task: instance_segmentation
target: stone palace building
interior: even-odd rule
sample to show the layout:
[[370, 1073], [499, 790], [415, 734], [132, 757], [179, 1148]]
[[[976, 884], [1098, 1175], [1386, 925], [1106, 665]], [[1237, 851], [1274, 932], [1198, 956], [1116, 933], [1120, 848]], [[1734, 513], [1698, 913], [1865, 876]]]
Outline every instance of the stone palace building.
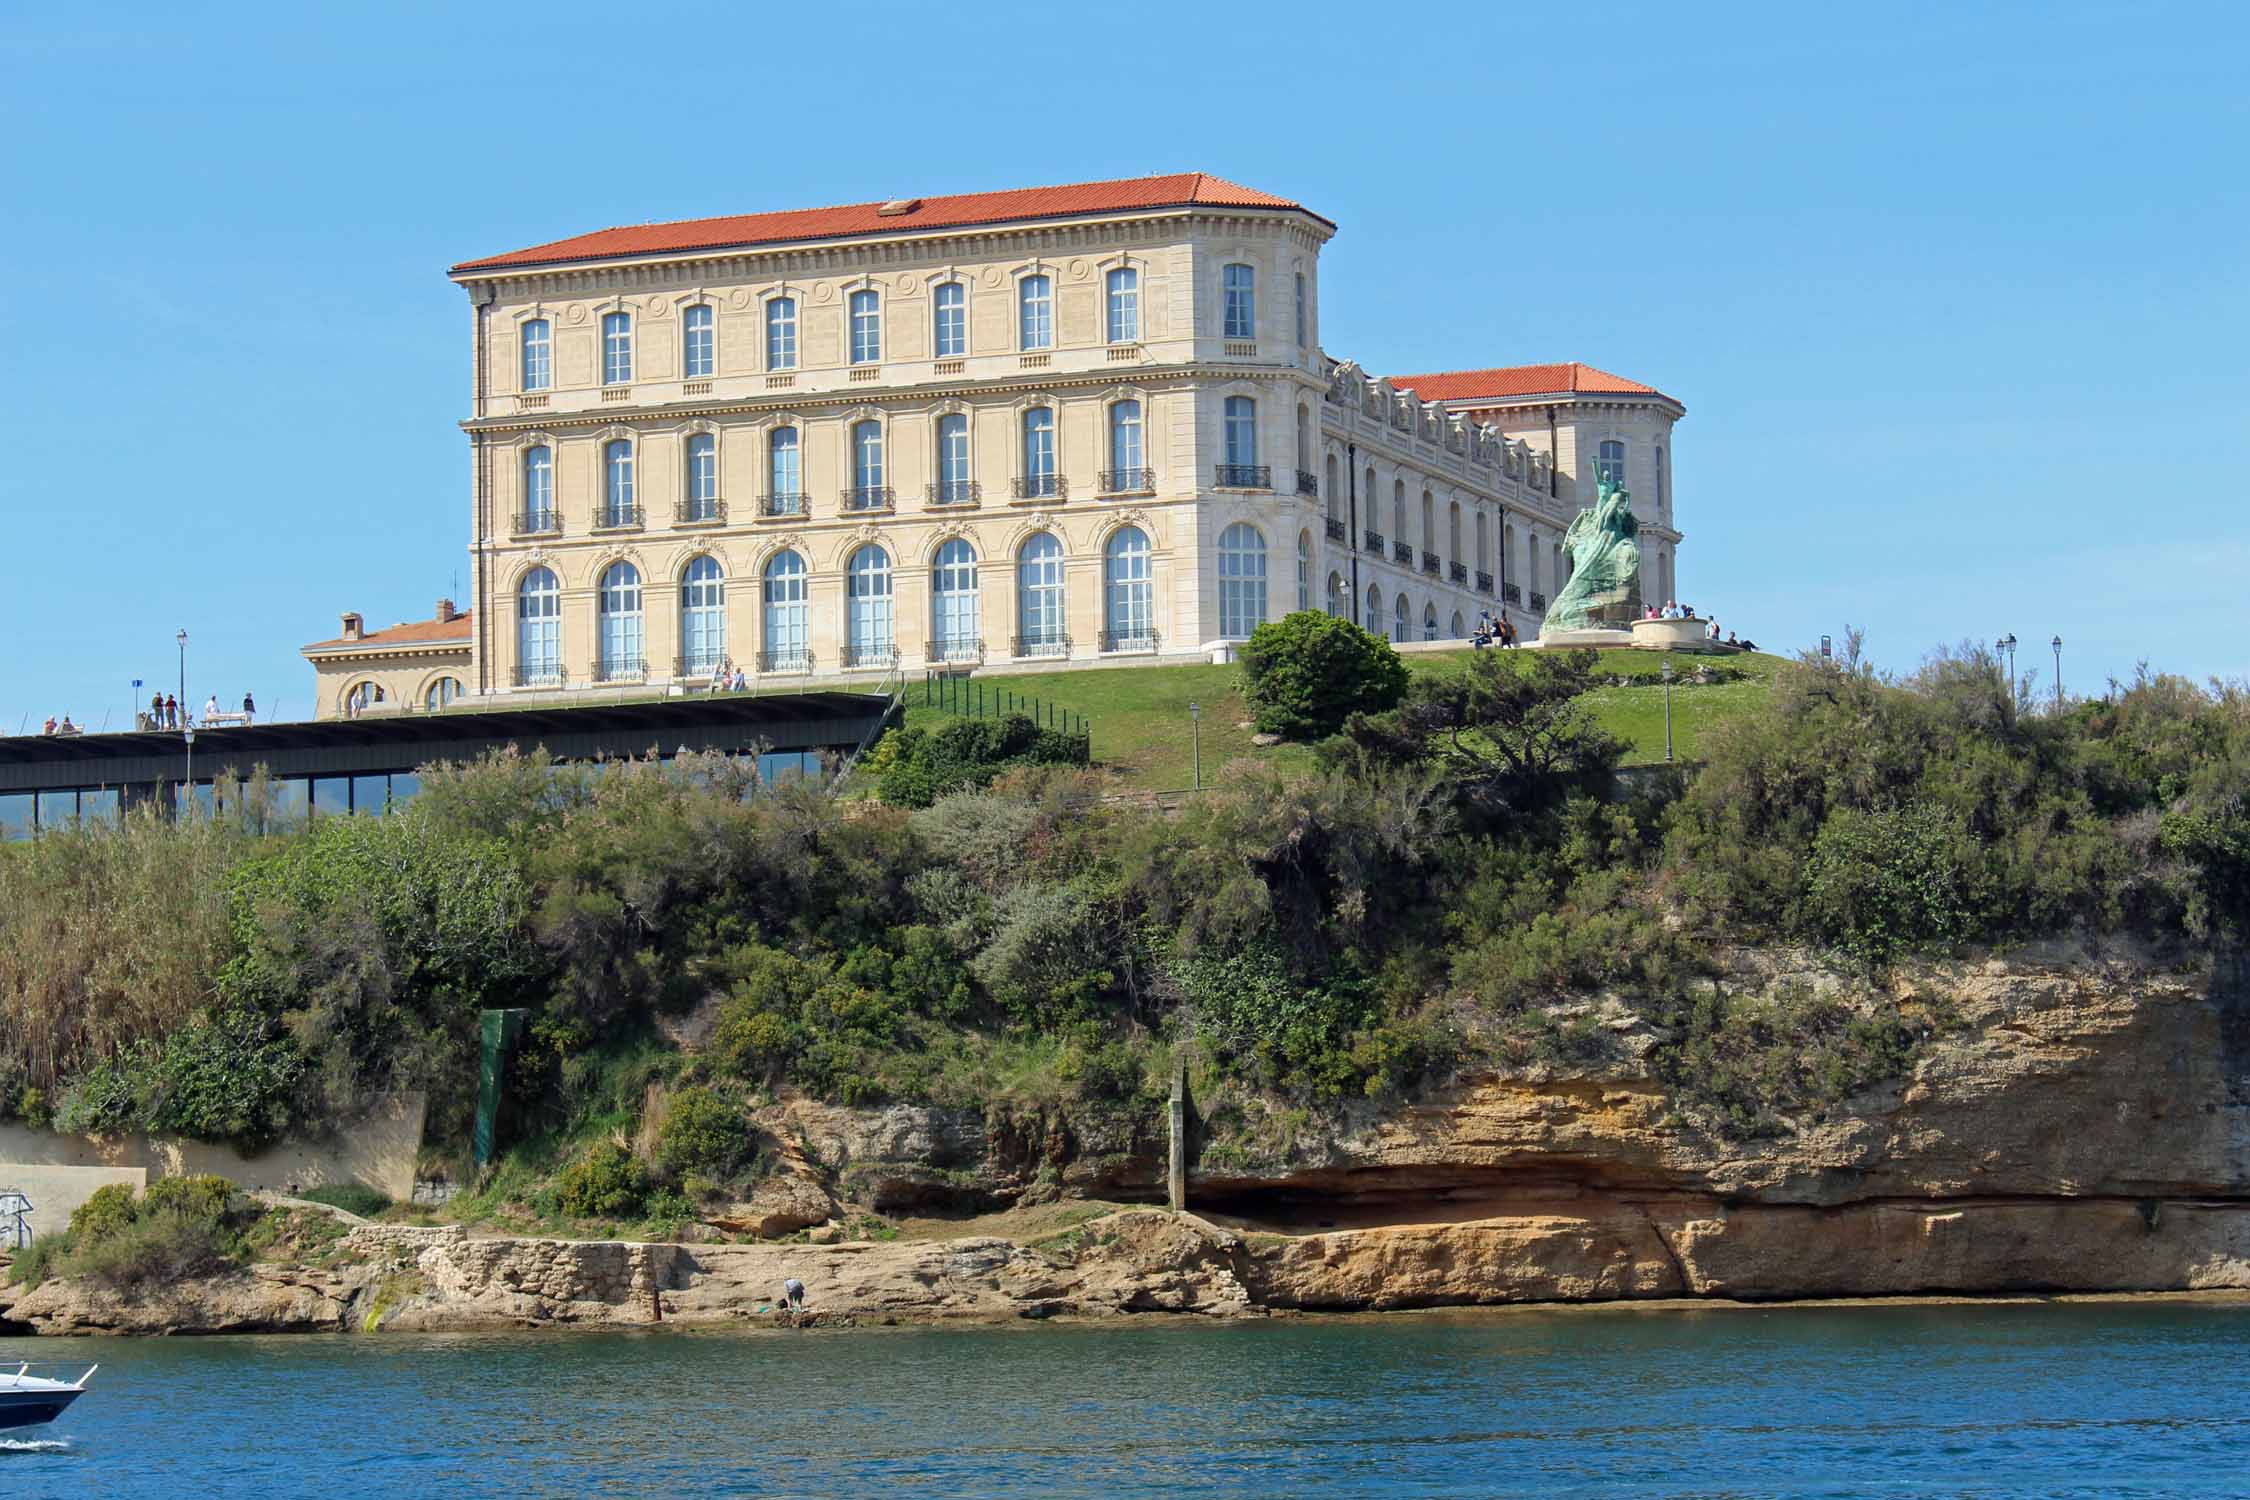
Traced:
[[878, 679], [892, 670], [1220, 658], [1262, 620], [1323, 608], [1401, 640], [1463, 637], [1482, 609], [1505, 610], [1529, 637], [1566, 573], [1559, 540], [1601, 464], [1615, 466], [1634, 490], [1650, 597], [1675, 592], [1671, 429], [1684, 407], [1655, 389], [1574, 362], [1383, 378], [1322, 353], [1319, 257], [1336, 225], [1300, 204], [1198, 173], [607, 229], [453, 266], [472, 308], [470, 606], [375, 632], [347, 613], [341, 636], [303, 648], [319, 675], [321, 716], [704, 684], [729, 661], [763, 683]]

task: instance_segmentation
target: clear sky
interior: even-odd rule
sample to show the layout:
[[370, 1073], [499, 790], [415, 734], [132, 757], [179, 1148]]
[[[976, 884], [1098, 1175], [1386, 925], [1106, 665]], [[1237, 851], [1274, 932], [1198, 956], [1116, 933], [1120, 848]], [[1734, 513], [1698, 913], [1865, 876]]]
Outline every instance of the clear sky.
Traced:
[[5, 271], [6, 593], [0, 600], [0, 734], [55, 713], [125, 724], [131, 678], [173, 685], [176, 629], [189, 630], [188, 691], [308, 715], [313, 675], [295, 651], [357, 608], [379, 627], [466, 596], [468, 309], [447, 264], [610, 224], [1199, 169], [1301, 200], [1341, 225], [1322, 262], [1326, 350], [1386, 373], [1577, 358], [1666, 389], [1689, 409], [1675, 440], [1682, 594], [1776, 649], [1862, 625], [1878, 661], [1908, 668], [1932, 645], [2014, 632], [2043, 674], [2057, 632], [2073, 691], [2148, 662], [2199, 676], [2243, 673], [2250, 622], [2250, 100], [2244, 6], [1406, 6], [584, 5], [529, 6], [107, 5], [0, 8], [0, 271]]

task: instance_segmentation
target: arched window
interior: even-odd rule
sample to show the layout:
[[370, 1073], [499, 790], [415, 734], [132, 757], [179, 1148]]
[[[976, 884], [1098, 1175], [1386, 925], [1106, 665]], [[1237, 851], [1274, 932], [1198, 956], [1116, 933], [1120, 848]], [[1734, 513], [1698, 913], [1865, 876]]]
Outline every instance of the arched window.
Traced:
[[1155, 650], [1158, 641], [1153, 626], [1151, 544], [1145, 533], [1135, 526], [1123, 526], [1113, 533], [1104, 547], [1104, 651]]
[[1403, 479], [1394, 480], [1392, 531], [1394, 542], [1402, 543], [1408, 541], [1408, 524], [1406, 494], [1406, 486]]
[[1662, 446], [1656, 446], [1653, 451], [1653, 460], [1654, 500], [1660, 517], [1665, 511], [1668, 501], [1667, 478], [1665, 463], [1665, 451]]
[[560, 587], [555, 573], [541, 565], [525, 574], [517, 588], [517, 681], [519, 685], [558, 682], [561, 676], [560, 639]]
[[1222, 270], [1223, 311], [1223, 338], [1245, 340], [1255, 338], [1255, 285], [1254, 268], [1247, 264], [1229, 263]]
[[1105, 278], [1107, 315], [1106, 320], [1107, 342], [1114, 344], [1137, 343], [1141, 337], [1137, 269], [1127, 267], [1110, 270]]
[[881, 545], [869, 543], [854, 551], [847, 566], [847, 636], [844, 666], [857, 667], [889, 664], [895, 657], [892, 570], [889, 555]]
[[525, 393], [549, 390], [552, 382], [552, 338], [550, 320], [539, 318], [528, 320], [522, 324], [520, 332], [520, 362], [521, 388]]
[[1335, 455], [1331, 454], [1325, 458], [1325, 472], [1324, 489], [1327, 519], [1338, 522], [1343, 519], [1343, 497], [1340, 492], [1338, 474], [1339, 468]]
[[1526, 564], [1524, 585], [1527, 592], [1536, 593], [1541, 591], [1541, 553], [1536, 531], [1527, 529], [1525, 541]]
[[636, 680], [646, 675], [642, 582], [638, 570], [630, 562], [618, 561], [603, 572], [597, 592], [598, 646], [597, 676], [601, 681]]
[[429, 711], [436, 711], [446, 707], [463, 695], [462, 685], [458, 679], [449, 676], [440, 678], [429, 685], [425, 692], [423, 707]]
[[950, 281], [938, 285], [933, 296], [933, 357], [948, 358], [965, 356], [967, 343], [966, 326], [966, 287], [960, 282]]
[[797, 368], [797, 310], [795, 298], [783, 296], [770, 299], [766, 305], [767, 363], [768, 371], [787, 371]]
[[1121, 399], [1111, 404], [1108, 410], [1109, 430], [1109, 468], [1102, 481], [1104, 493], [1135, 493], [1153, 488], [1153, 474], [1146, 469], [1143, 439], [1142, 409], [1139, 400]]
[[1019, 284], [1019, 347], [1024, 350], [1040, 350], [1052, 348], [1054, 340], [1052, 280], [1044, 274], [1023, 277]]
[[972, 477], [971, 450], [968, 418], [963, 413], [948, 413], [940, 417], [937, 426], [937, 475], [934, 499], [940, 505], [965, 504], [978, 499]]
[[1448, 544], [1447, 557], [1449, 562], [1458, 563], [1463, 560], [1462, 541], [1462, 510], [1458, 501], [1453, 501], [1449, 503], [1448, 522]]
[[615, 439], [604, 446], [604, 506], [602, 524], [614, 527], [638, 524], [640, 518], [635, 500], [634, 451], [630, 439]]
[[1476, 568], [1480, 572], [1489, 573], [1491, 566], [1490, 557], [1489, 516], [1480, 510], [1475, 515]]
[[1226, 397], [1223, 407], [1224, 449], [1225, 457], [1218, 483], [1222, 486], [1259, 487], [1262, 482], [1256, 471], [1258, 456], [1257, 414], [1255, 399], [1245, 396]]
[[767, 514], [796, 514], [803, 510], [803, 494], [801, 478], [799, 433], [793, 425], [774, 428], [768, 439], [768, 483], [765, 509]]
[[690, 436], [686, 446], [685, 485], [683, 519], [691, 521], [711, 521], [720, 519], [715, 435], [700, 432]]
[[1295, 342], [1301, 348], [1309, 343], [1309, 328], [1307, 279], [1302, 270], [1294, 273]]
[[1520, 568], [1516, 570], [1517, 575], [1513, 580], [1509, 576], [1510, 566], [1514, 561], [1517, 551], [1516, 529], [1511, 525], [1504, 525], [1502, 529], [1501, 556], [1501, 573], [1504, 597], [1508, 587], [1520, 588]]
[[1018, 639], [1016, 653], [1020, 656], [1067, 656], [1064, 607], [1063, 549], [1057, 537], [1043, 530], [1026, 540], [1017, 556]]
[[1423, 620], [1423, 640], [1428, 641], [1438, 640], [1438, 618], [1434, 603], [1425, 605]]
[[1449, 631], [1449, 639], [1463, 639], [1466, 634], [1463, 614], [1457, 609], [1451, 616]]
[[1297, 611], [1311, 610], [1311, 568], [1312, 546], [1309, 532], [1300, 532], [1297, 544]]
[[526, 532], [541, 532], [555, 528], [552, 450], [542, 443], [525, 450], [523, 457], [523, 493], [524, 511], [519, 529]]
[[360, 681], [347, 690], [344, 700], [344, 710], [347, 717], [354, 717], [385, 700], [385, 689], [371, 681]]
[[979, 598], [976, 555], [970, 544], [962, 538], [945, 541], [937, 552], [932, 571], [932, 625], [931, 658], [938, 661], [972, 659], [981, 654]]
[[1420, 496], [1422, 550], [1433, 555], [1437, 549], [1433, 495], [1425, 488]]
[[628, 313], [612, 312], [602, 318], [603, 352], [603, 380], [606, 385], [627, 384], [633, 379], [632, 319]]
[[1300, 403], [1296, 410], [1296, 467], [1300, 474], [1309, 474], [1312, 468], [1311, 449], [1311, 425], [1308, 407]]
[[1600, 443], [1597, 470], [1598, 475], [1606, 476], [1614, 486], [1623, 487], [1626, 479], [1625, 444], [1618, 440], [1605, 440]]
[[1332, 617], [1345, 618], [1348, 613], [1348, 602], [1345, 596], [1345, 585], [1340, 573], [1332, 572], [1329, 578], [1327, 588], [1327, 611]]
[[708, 303], [697, 303], [686, 308], [682, 316], [683, 336], [682, 349], [683, 355], [682, 374], [685, 379], [709, 378], [715, 373], [716, 361], [715, 309]]
[[850, 433], [853, 469], [853, 487], [847, 499], [851, 509], [880, 509], [888, 504], [889, 496], [884, 484], [884, 444], [882, 424], [871, 417], [854, 424]]
[[760, 669], [768, 671], [795, 671], [809, 668], [806, 569], [802, 556], [792, 550], [776, 552], [763, 569], [763, 653]]
[[849, 301], [850, 333], [850, 362], [854, 364], [869, 364], [880, 362], [882, 347], [880, 297], [876, 291], [870, 289], [852, 292]]
[[1055, 411], [1048, 407], [1031, 407], [1024, 412], [1022, 418], [1022, 474], [1018, 498], [1058, 497], [1062, 491], [1057, 468]]
[[1412, 639], [1410, 607], [1407, 596], [1403, 592], [1394, 599], [1394, 627], [1392, 633], [1392, 640], [1402, 643]]
[[1366, 604], [1366, 628], [1388, 640], [1390, 632], [1382, 607], [1382, 598], [1378, 586], [1370, 585], [1367, 591]]
[[1266, 543], [1261, 533], [1244, 522], [1228, 526], [1220, 536], [1218, 554], [1220, 597], [1220, 635], [1232, 638], [1246, 637], [1267, 618], [1266, 577]]
[[1551, 545], [1551, 575], [1555, 581], [1558, 591], [1568, 583], [1571, 571], [1568, 559], [1560, 543]]
[[726, 658], [726, 628], [723, 573], [718, 561], [706, 554], [692, 559], [683, 571], [681, 585], [681, 648], [682, 674], [692, 677], [710, 676]]

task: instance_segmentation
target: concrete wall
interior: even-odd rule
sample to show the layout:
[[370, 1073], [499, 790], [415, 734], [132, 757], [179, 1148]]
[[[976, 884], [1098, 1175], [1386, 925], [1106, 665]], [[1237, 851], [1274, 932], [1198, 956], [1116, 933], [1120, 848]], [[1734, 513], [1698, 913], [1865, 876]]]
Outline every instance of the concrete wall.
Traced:
[[124, 1180], [138, 1188], [155, 1176], [216, 1174], [244, 1188], [295, 1191], [317, 1186], [359, 1182], [402, 1202], [411, 1196], [426, 1107], [422, 1094], [397, 1095], [331, 1138], [306, 1142], [285, 1142], [252, 1158], [231, 1149], [173, 1137], [64, 1135], [16, 1123], [0, 1125], [0, 1190], [18, 1188], [32, 1199], [34, 1229], [42, 1234], [65, 1227], [69, 1212], [98, 1186]]

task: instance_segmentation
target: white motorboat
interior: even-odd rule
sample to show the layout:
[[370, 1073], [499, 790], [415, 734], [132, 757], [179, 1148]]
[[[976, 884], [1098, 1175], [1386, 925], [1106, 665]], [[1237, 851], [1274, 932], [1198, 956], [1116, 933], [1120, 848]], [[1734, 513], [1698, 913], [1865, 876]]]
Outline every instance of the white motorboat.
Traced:
[[[0, 1430], [54, 1422], [70, 1404], [83, 1394], [98, 1365], [86, 1367], [75, 1379], [60, 1378], [60, 1365], [23, 1361], [10, 1368], [0, 1364]], [[57, 1372], [44, 1375], [36, 1371]]]

